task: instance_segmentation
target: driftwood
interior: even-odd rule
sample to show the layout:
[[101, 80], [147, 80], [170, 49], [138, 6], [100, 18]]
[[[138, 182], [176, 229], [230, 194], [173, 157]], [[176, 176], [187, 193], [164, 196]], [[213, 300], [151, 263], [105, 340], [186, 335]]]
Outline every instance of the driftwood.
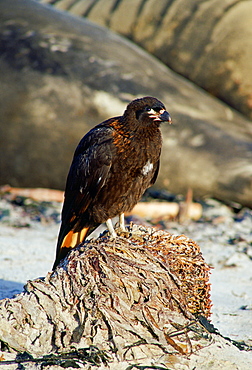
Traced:
[[44, 201], [53, 202], [51, 201], [59, 202], [63, 202], [64, 198], [64, 192], [60, 190], [51, 189], [45, 188], [20, 188], [12, 187], [8, 185], [4, 185], [0, 187], [0, 194], [7, 194], [5, 193], [12, 195], [14, 199], [17, 196], [25, 197], [33, 199], [33, 200], [41, 202]]
[[[164, 201], [162, 202], [157, 201], [145, 202], [140, 202], [126, 215], [136, 215], [146, 219], [156, 221], [162, 219], [176, 219], [182, 221], [186, 219], [198, 220], [202, 215], [202, 207], [200, 203], [194, 203], [192, 200], [192, 193], [188, 191], [189, 197], [187, 195], [186, 202], [168, 202]], [[64, 196], [64, 191], [45, 188], [20, 188], [12, 187], [8, 185], [5, 185], [0, 187], [0, 195], [7, 196], [9, 199], [14, 200], [18, 197], [28, 198], [40, 202], [46, 201], [47, 202], [63, 202]]]
[[161, 220], [175, 219], [181, 222], [183, 222], [190, 219], [195, 220], [199, 220], [202, 215], [202, 204], [193, 202], [193, 192], [189, 188], [185, 201], [179, 202], [160, 202], [156, 201], [146, 202], [138, 202], [132, 210], [130, 214], [137, 215], [147, 220], [151, 220], [154, 222]]
[[120, 234], [116, 240], [112, 240], [106, 233], [95, 240], [88, 241], [73, 250], [54, 272], [50, 272], [45, 278], [41, 278], [28, 282], [24, 292], [12, 299], [5, 299], [0, 302], [0, 341], [20, 353], [25, 351], [34, 356], [62, 353], [68, 351], [85, 351], [93, 349], [102, 362], [129, 361], [142, 362], [148, 359], [168, 364], [178, 358], [185, 358], [211, 342], [210, 336], [206, 335], [206, 331], [200, 323], [209, 317], [211, 304], [210, 298], [209, 267], [205, 262], [196, 243], [184, 236], [175, 236], [163, 231], [156, 231], [151, 228], [138, 227], [134, 225], [130, 227], [128, 232]]

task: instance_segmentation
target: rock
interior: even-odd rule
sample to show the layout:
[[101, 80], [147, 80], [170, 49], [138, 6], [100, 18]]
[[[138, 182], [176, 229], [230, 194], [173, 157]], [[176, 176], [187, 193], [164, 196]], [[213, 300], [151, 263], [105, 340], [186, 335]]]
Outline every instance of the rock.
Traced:
[[108, 1], [100, 0], [91, 5], [89, 0], [67, 2], [63, 0], [41, 0], [47, 3], [52, 3], [57, 7], [68, 10], [72, 13], [85, 16], [99, 24], [107, 27], [131, 39], [159, 58], [175, 71], [183, 75], [246, 115], [252, 119], [252, 70], [251, 66], [252, 54], [252, 3], [248, 1], [240, 1], [232, 0], [220, 2], [214, 0], [205, 2], [198, 0], [191, 1], [183, 0], [170, 1], [166, 0], [149, 0], [144, 3], [140, 0]]
[[122, 114], [128, 102], [137, 96], [152, 95], [164, 102], [172, 117], [174, 124], [162, 128], [164, 138], [160, 173], [157, 186], [168, 189], [173, 192], [186, 193], [189, 187], [193, 190], [195, 196], [211, 196], [227, 201], [233, 201], [252, 207], [251, 160], [252, 156], [251, 125], [249, 121], [173, 72], [137, 46], [109, 31], [88, 21], [29, 0], [22, 2], [15, 0], [4, 1], [0, 0], [0, 40], [1, 44], [0, 71], [1, 76], [0, 97], [0, 146], [2, 154], [0, 165], [0, 184], [8, 184], [12, 186], [43, 187], [63, 189], [74, 149], [82, 136], [94, 125], [111, 116]]

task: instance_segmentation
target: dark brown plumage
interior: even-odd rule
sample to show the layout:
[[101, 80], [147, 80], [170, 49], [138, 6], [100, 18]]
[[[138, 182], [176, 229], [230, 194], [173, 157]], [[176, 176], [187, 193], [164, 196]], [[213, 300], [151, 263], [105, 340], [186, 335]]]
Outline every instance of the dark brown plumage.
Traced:
[[65, 192], [65, 198], [62, 213], [62, 222], [58, 238], [56, 257], [53, 269], [66, 256], [69, 250], [80, 243], [97, 227], [105, 221], [109, 230], [113, 237], [117, 236], [110, 220], [119, 214], [119, 225], [124, 231], [124, 212], [130, 211], [139, 200], [146, 189], [155, 182], [158, 174], [162, 140], [159, 127], [161, 122], [167, 122], [171, 123], [171, 119], [163, 104], [154, 97], [145, 97], [140, 99], [136, 99], [129, 103], [123, 115], [109, 119], [96, 126], [83, 137], [76, 149], [68, 175]]

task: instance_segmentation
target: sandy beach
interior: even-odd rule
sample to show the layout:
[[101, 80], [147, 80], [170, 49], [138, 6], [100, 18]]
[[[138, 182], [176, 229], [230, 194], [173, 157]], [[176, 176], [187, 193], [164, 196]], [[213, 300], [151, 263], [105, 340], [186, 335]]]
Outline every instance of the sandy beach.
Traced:
[[[244, 209], [236, 213], [229, 207], [213, 200], [209, 200], [204, 208], [203, 215], [199, 221], [190, 221], [182, 224], [172, 221], [166, 221], [165, 225], [170, 233], [177, 234], [184, 234], [191, 238], [199, 244], [203, 255], [207, 263], [213, 267], [211, 274], [211, 282], [212, 286], [211, 295], [213, 304], [211, 322], [220, 332], [223, 336], [252, 347], [252, 214], [252, 210]], [[45, 276], [51, 269], [54, 259], [56, 242], [60, 219], [61, 203], [54, 202], [49, 204], [45, 203], [41, 210], [27, 211], [28, 207], [23, 207], [3, 198], [0, 202], [1, 221], [0, 226], [0, 299], [9, 298], [21, 292], [26, 281]], [[252, 351], [238, 351], [234, 357], [233, 362], [237, 360], [237, 369], [252, 369]], [[103, 229], [103, 225], [96, 231], [97, 235]]]

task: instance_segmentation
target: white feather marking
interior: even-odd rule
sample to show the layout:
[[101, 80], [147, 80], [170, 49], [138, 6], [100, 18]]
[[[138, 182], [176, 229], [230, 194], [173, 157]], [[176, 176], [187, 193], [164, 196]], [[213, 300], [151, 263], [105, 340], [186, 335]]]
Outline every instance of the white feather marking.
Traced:
[[153, 167], [153, 163], [151, 163], [148, 159], [148, 161], [144, 166], [142, 169], [142, 173], [145, 177], [151, 170], [152, 172]]

